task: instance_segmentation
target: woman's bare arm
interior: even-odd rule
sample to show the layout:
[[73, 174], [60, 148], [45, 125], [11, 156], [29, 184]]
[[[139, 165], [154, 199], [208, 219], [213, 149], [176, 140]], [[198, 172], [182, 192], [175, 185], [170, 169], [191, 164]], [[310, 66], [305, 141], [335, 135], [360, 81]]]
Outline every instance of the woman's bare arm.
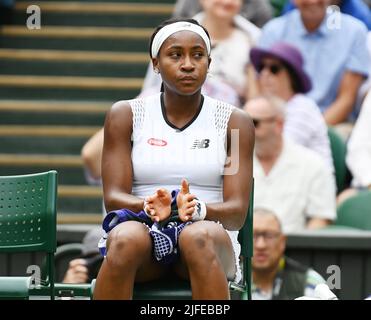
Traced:
[[138, 212], [143, 209], [144, 199], [131, 195], [132, 189], [133, 172], [131, 158], [132, 112], [129, 103], [124, 101], [120, 101], [113, 105], [111, 109], [107, 114], [104, 129], [104, 141], [102, 159], [102, 172], [104, 199], [105, 206], [107, 211], [125, 208]]
[[[249, 116], [241, 110], [237, 109], [231, 115], [228, 126], [228, 156], [231, 161], [230, 166], [226, 168], [224, 177], [223, 190], [224, 203], [207, 204], [207, 219], [221, 222], [226, 229], [231, 230], [239, 230], [243, 225], [249, 204], [249, 196], [251, 191], [251, 187], [253, 172], [253, 153], [255, 137], [255, 130], [252, 122]], [[236, 143], [236, 132], [238, 136], [238, 143]]]

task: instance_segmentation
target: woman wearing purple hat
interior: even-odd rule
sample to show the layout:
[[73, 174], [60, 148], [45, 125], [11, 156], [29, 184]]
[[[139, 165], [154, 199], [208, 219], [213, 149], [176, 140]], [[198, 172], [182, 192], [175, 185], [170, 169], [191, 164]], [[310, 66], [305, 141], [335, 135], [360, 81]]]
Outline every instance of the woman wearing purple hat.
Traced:
[[311, 80], [303, 68], [303, 59], [299, 50], [292, 45], [282, 42], [277, 42], [270, 49], [254, 48], [250, 51], [251, 61], [257, 73], [257, 92], [264, 95], [274, 95], [286, 101], [286, 115], [284, 131], [285, 136], [297, 143], [318, 152], [324, 159], [334, 173], [334, 169], [329, 140], [327, 132], [327, 127], [319, 108], [313, 100], [305, 95], [312, 87]]

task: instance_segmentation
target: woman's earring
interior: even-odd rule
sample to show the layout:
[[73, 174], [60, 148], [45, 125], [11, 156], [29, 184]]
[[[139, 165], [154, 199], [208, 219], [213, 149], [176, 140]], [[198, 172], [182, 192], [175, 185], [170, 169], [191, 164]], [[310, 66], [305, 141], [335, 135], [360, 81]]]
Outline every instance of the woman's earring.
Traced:
[[160, 73], [159, 69], [155, 68], [154, 71], [157, 75], [158, 74]]

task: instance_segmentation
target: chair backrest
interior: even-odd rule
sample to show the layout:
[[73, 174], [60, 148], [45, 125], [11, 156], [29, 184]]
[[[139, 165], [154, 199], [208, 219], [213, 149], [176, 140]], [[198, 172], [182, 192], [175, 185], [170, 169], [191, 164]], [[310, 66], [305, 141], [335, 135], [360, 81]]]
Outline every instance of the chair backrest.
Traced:
[[[54, 253], [56, 249], [56, 211], [57, 189], [57, 171], [49, 171], [35, 174], [8, 176], [0, 176], [0, 252], [16, 253], [21, 252], [32, 252], [36, 251], [46, 254], [46, 262], [41, 275], [41, 279], [37, 279], [41, 285], [33, 287], [27, 288], [27, 294], [30, 295], [33, 291], [40, 295], [43, 288], [47, 294], [54, 300]], [[22, 295], [27, 295], [23, 291]]]
[[8, 176], [0, 176], [0, 252], [25, 252], [36, 251], [41, 252], [54, 253], [56, 249], [56, 209], [57, 187], [57, 171], [46, 172], [26, 175]]
[[347, 170], [346, 163], [346, 149], [347, 151], [346, 144], [342, 138], [333, 128], [329, 127], [328, 129], [328, 133], [332, 155], [335, 171], [336, 182], [337, 188], [337, 193], [339, 193], [345, 189], [346, 183]]
[[340, 226], [344, 226], [356, 228], [366, 230], [371, 230], [371, 191], [362, 191], [356, 195], [346, 200], [338, 207], [337, 212], [337, 218], [334, 224]]

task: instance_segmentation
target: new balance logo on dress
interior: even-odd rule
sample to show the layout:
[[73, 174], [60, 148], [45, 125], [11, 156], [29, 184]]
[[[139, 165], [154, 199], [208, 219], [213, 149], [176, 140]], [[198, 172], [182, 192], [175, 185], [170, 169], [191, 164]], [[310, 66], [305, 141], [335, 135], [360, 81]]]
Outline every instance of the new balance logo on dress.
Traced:
[[209, 147], [210, 139], [202, 139], [200, 140], [196, 139], [193, 144], [191, 148], [192, 149], [205, 149]]

